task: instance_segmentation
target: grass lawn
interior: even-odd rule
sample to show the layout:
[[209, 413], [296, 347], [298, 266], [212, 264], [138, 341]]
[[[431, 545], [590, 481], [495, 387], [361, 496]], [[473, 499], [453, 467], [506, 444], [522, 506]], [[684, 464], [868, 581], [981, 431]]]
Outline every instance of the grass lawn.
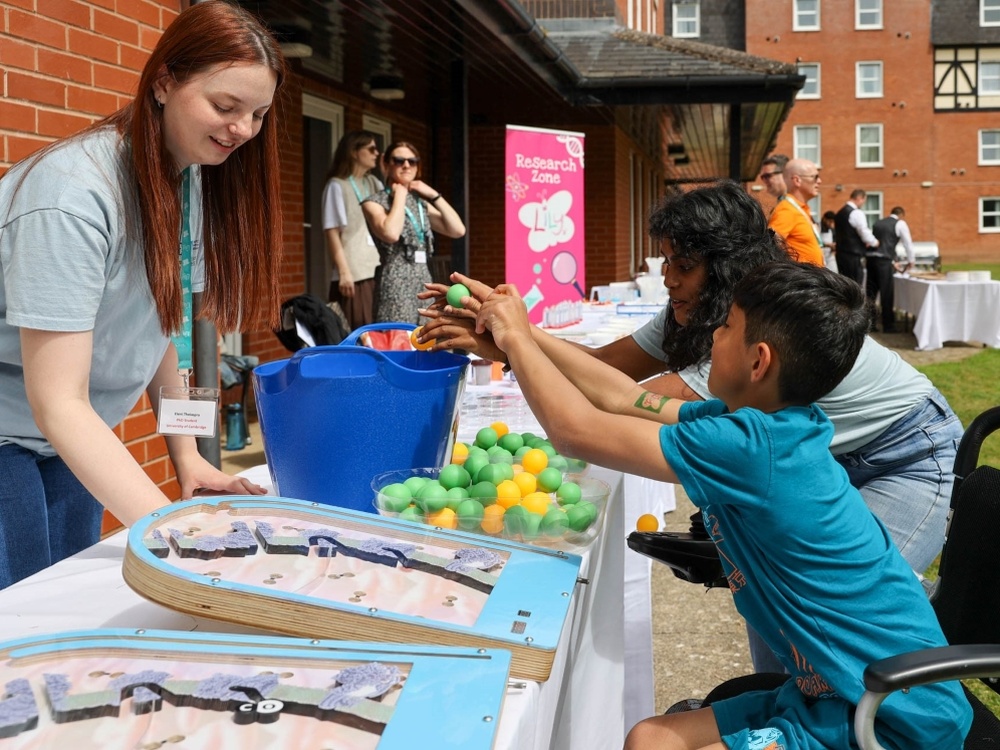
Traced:
[[[1000, 405], [1000, 390], [997, 385], [1000, 380], [1000, 350], [987, 349], [960, 362], [933, 364], [917, 368], [926, 375], [945, 396], [965, 427], [980, 413], [993, 406]], [[995, 715], [1000, 716], [1000, 696], [977, 680], [969, 680], [964, 683]], [[1000, 467], [1000, 431], [985, 439], [978, 463]], [[926, 572], [929, 578], [937, 578], [937, 562]], [[991, 268], [994, 279], [1000, 280], [1000, 265]], [[965, 267], [946, 266], [951, 270], [977, 269], [971, 264]]]
[[1000, 263], [970, 262], [968, 263], [943, 263], [942, 268], [942, 272], [953, 271], [976, 270], [987, 270], [991, 271], [993, 280], [1000, 281]]

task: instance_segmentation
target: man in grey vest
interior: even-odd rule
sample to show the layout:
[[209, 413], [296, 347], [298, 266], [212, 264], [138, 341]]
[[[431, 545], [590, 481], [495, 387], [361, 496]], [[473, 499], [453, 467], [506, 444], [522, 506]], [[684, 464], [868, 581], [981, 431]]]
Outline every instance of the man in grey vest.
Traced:
[[878, 248], [868, 248], [866, 254], [867, 279], [866, 286], [866, 295], [873, 304], [876, 297], [880, 297], [882, 326], [883, 333], [895, 333], [894, 297], [893, 274], [896, 269], [896, 246], [901, 242], [906, 250], [908, 261], [906, 268], [912, 267], [914, 251], [908, 226], [903, 219], [905, 212], [901, 206], [892, 207], [890, 215], [876, 222], [872, 231], [879, 243]]
[[868, 247], [877, 247], [879, 243], [868, 227], [865, 215], [860, 209], [866, 199], [866, 191], [859, 189], [854, 189], [847, 202], [836, 214], [834, 224], [834, 240], [836, 244], [837, 260], [839, 273], [853, 279], [860, 285], [863, 279], [863, 259]]

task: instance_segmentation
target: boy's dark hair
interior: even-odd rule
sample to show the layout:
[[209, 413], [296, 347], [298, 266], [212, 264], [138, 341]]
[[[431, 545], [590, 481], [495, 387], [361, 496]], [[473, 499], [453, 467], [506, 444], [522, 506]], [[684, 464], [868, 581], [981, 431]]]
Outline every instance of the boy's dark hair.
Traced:
[[768, 165], [772, 165], [776, 167], [776, 171], [780, 172], [783, 171], [785, 166], [790, 159], [787, 155], [775, 153], [764, 159], [761, 166]]
[[663, 346], [668, 370], [677, 371], [710, 358], [714, 330], [725, 321], [731, 304], [733, 289], [748, 271], [764, 263], [788, 257], [781, 241], [767, 226], [767, 220], [759, 203], [749, 195], [740, 184], [732, 181], [721, 181], [709, 186], [667, 196], [651, 213], [648, 231], [653, 241], [670, 241], [674, 255], [696, 259], [702, 263], [707, 273], [705, 282], [686, 326], [677, 324], [671, 307], [667, 308]]
[[838, 385], [853, 367], [870, 327], [870, 314], [864, 291], [853, 280], [817, 266], [786, 261], [766, 264], [748, 273], [736, 287], [733, 301], [746, 317], [745, 340], [748, 346], [761, 341], [768, 343], [777, 353], [779, 360], [778, 394], [783, 402], [795, 405], [807, 405], [826, 395]]

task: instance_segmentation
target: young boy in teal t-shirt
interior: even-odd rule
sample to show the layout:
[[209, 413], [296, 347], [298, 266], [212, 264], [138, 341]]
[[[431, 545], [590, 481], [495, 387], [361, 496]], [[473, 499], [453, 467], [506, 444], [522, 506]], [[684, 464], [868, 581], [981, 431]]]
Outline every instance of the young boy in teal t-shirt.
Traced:
[[[504, 285], [491, 292], [475, 282], [471, 288], [479, 306], [477, 327], [489, 328], [497, 345], [503, 349], [532, 410], [559, 452], [627, 472], [682, 484], [694, 504], [700, 507], [718, 548], [738, 610], [773, 649], [791, 675], [776, 691], [758, 691], [715, 703], [710, 708], [644, 719], [628, 734], [626, 750], [856, 748], [850, 717], [864, 690], [861, 676], [868, 663], [904, 652], [946, 644], [921, 585], [828, 450], [834, 428], [814, 402], [837, 385], [853, 365], [869, 327], [863, 291], [851, 281], [818, 267], [780, 262], [757, 268], [738, 285], [727, 321], [715, 332], [709, 386], [720, 400], [686, 403], [652, 394], [615, 369], [588, 362], [586, 382], [571, 383], [562, 371], [582, 371], [548, 358], [533, 341], [524, 305], [515, 288]], [[876, 734], [886, 748], [960, 748], [971, 723], [971, 709], [957, 681], [892, 693], [879, 710]], [[585, 352], [566, 352], [561, 358], [589, 357]]]

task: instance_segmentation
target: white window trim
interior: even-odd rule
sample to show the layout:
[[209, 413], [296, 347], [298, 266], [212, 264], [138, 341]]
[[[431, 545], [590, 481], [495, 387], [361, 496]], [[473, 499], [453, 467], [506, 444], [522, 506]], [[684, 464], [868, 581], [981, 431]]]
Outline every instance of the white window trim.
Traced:
[[880, 219], [885, 215], [884, 211], [885, 201], [883, 192], [879, 191], [869, 191], [866, 195], [866, 204], [870, 199], [877, 203], [877, 205], [874, 211], [865, 211], [865, 203], [861, 207], [869, 227], [870, 228]]
[[392, 127], [392, 123], [382, 118], [368, 114], [364, 114], [362, 120], [362, 128], [379, 136], [382, 138], [382, 147], [386, 148], [393, 142]]
[[[883, 61], [873, 60], [857, 61], [855, 65], [856, 93], [856, 98], [884, 98], [884, 66]], [[875, 93], [862, 92], [862, 82], [861, 71], [863, 65], [877, 65], [879, 70], [879, 91]]]
[[813, 100], [821, 98], [821, 92], [822, 88], [821, 81], [821, 64], [817, 62], [807, 62], [803, 63], [799, 63], [799, 67], [805, 65], [814, 66], [816, 73], [815, 77], [816, 83], [816, 94], [807, 94], [803, 93], [804, 89], [799, 91], [796, 97], [798, 99]]
[[[980, 0], [980, 16], [979, 21], [981, 27], [989, 27], [1000, 26], [1000, 18], [996, 21], [986, 21], [985, 17], [986, 13], [986, 0]], [[993, 0], [994, 4], [990, 9], [1000, 11], [1000, 2]]]
[[993, 96], [1000, 95], [1000, 75], [996, 76], [998, 83], [998, 88], [994, 91], [984, 92], [982, 84], [983, 78], [982, 70], [985, 65], [1000, 65], [1000, 61], [994, 60], [980, 60], [977, 72], [977, 91], [979, 96]]
[[988, 200], [997, 202], [997, 206], [998, 214], [1000, 214], [1000, 196], [981, 196], [979, 199], [979, 209], [978, 213], [979, 227], [978, 229], [979, 233], [1000, 233], [1000, 222], [998, 222], [998, 226], [988, 228], [984, 226], [984, 202]]
[[1000, 165], [1000, 142], [994, 147], [997, 152], [997, 158], [989, 159], [984, 157], [984, 146], [983, 137], [984, 133], [989, 132], [1000, 134], [1000, 128], [986, 128], [978, 130], [978, 164], [982, 166]]
[[[856, 125], [856, 168], [879, 168], [884, 166], [885, 151], [884, 134], [884, 128], [882, 123], [860, 123]], [[879, 160], [877, 163], [873, 162], [861, 162], [861, 153], [862, 145], [860, 136], [862, 128], [871, 128], [873, 127], [878, 128], [879, 136]]]
[[[700, 38], [700, 2], [686, 3], [672, 2], [672, 36], [675, 38]], [[694, 19], [695, 29], [694, 33], [680, 33], [678, 30], [678, 20], [676, 11], [678, 6], [694, 7], [695, 11], [695, 17]], [[693, 19], [684, 18], [684, 21], [688, 22]]]
[[331, 154], [335, 149], [344, 133], [344, 125], [345, 110], [344, 106], [303, 91], [302, 96], [302, 115], [331, 123]]
[[884, 26], [884, 6], [882, 0], [879, 0], [879, 6], [878, 10], [879, 16], [879, 20], [877, 24], [861, 24], [861, 0], [855, 0], [855, 30], [881, 30]]
[[816, 159], [811, 159], [820, 169], [822, 166], [821, 160], [822, 156], [822, 129], [820, 125], [816, 124], [810, 124], [808, 125], [798, 125], [793, 127], [793, 150], [794, 158], [809, 158], [807, 157], [801, 157], [799, 153], [799, 133], [801, 128], [814, 128], [816, 132], [816, 142], [815, 146], [816, 154]]
[[821, 6], [822, 0], [816, 0], [817, 5], [816, 10], [816, 24], [813, 26], [807, 26], [799, 24], [799, 14], [797, 8], [797, 4], [798, 0], [793, 0], [792, 6], [793, 20], [793, 31], [817, 31], [821, 30], [821, 16], [822, 10]]

